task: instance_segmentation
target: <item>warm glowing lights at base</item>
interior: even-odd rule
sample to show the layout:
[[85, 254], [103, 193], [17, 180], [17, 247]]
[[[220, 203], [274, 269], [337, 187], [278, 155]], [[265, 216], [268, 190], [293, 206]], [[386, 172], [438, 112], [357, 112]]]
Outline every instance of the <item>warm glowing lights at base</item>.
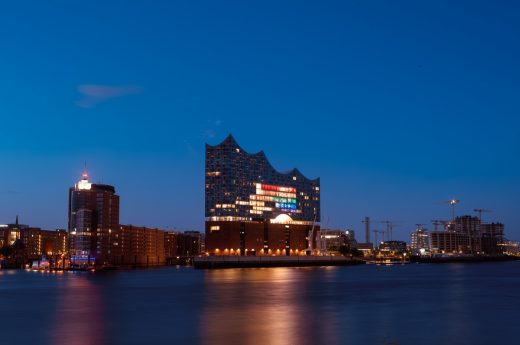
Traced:
[[[213, 255], [218, 256], [241, 256], [245, 257], [264, 256], [306, 256], [307, 254], [305, 250], [293, 249], [289, 249], [289, 255], [287, 255], [286, 249], [278, 249], [274, 250], [272, 249], [268, 249], [267, 252], [263, 249], [256, 251], [253, 249], [244, 249], [244, 256], [239, 248], [226, 248], [222, 250], [217, 248], [214, 251]], [[206, 253], [207, 255], [211, 255], [211, 253]]]

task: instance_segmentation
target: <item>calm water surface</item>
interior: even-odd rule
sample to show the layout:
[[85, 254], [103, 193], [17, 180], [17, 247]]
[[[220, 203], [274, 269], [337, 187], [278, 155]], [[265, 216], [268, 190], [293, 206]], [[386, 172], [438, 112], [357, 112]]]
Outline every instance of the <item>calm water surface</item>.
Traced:
[[199, 271], [188, 268], [170, 268], [99, 273], [66, 273], [56, 274], [0, 270], [0, 344], [221, 344], [279, 345], [286, 344], [497, 344], [503, 342], [519, 345], [520, 305], [520, 261], [508, 263], [377, 266], [369, 265], [356, 267], [237, 269]]

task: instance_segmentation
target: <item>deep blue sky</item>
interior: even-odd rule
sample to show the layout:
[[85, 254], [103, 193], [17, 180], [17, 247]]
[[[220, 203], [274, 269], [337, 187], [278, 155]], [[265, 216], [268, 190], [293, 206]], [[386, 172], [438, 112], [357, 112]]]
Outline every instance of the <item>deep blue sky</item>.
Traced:
[[335, 2], [301, 1], [80, 1], [13, 1], [0, 3], [0, 222], [11, 222], [18, 213], [23, 223], [46, 228], [66, 227], [68, 188], [78, 179], [86, 161], [93, 180], [115, 185], [121, 197], [121, 222], [181, 229], [203, 229], [204, 173], [204, 143], [216, 144], [232, 133], [242, 147], [251, 153], [263, 149], [275, 167], [282, 171], [296, 166], [309, 177], [322, 177], [322, 224], [326, 227], [353, 227], [362, 234], [362, 216], [403, 221], [395, 236], [407, 240], [415, 224], [450, 218], [450, 207], [439, 202], [452, 198], [462, 199], [456, 213], [471, 213], [475, 206], [494, 210], [485, 219], [504, 221], [509, 238], [520, 239], [520, 96], [520, 5], [513, 1], [339, 1]]

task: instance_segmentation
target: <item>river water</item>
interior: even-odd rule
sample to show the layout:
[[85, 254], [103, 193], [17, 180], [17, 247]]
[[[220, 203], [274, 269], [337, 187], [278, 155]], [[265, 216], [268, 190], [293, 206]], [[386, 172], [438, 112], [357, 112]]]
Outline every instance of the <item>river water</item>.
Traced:
[[0, 344], [57, 344], [61, 345], [106, 344], [240, 344], [261, 345], [313, 344], [520, 344], [520, 262], [470, 264], [418, 264], [387, 266], [366, 265], [349, 267], [198, 270], [184, 267], [92, 273], [48, 273], [0, 270]]

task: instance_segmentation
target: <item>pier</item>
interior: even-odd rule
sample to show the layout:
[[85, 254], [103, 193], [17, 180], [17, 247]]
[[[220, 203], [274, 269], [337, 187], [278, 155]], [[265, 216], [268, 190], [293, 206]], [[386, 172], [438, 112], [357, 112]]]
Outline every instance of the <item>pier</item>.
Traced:
[[199, 269], [232, 268], [251, 268], [274, 267], [296, 267], [319, 266], [343, 266], [365, 264], [365, 261], [353, 258], [348, 258], [341, 256], [204, 256], [194, 258], [193, 262], [194, 268]]

